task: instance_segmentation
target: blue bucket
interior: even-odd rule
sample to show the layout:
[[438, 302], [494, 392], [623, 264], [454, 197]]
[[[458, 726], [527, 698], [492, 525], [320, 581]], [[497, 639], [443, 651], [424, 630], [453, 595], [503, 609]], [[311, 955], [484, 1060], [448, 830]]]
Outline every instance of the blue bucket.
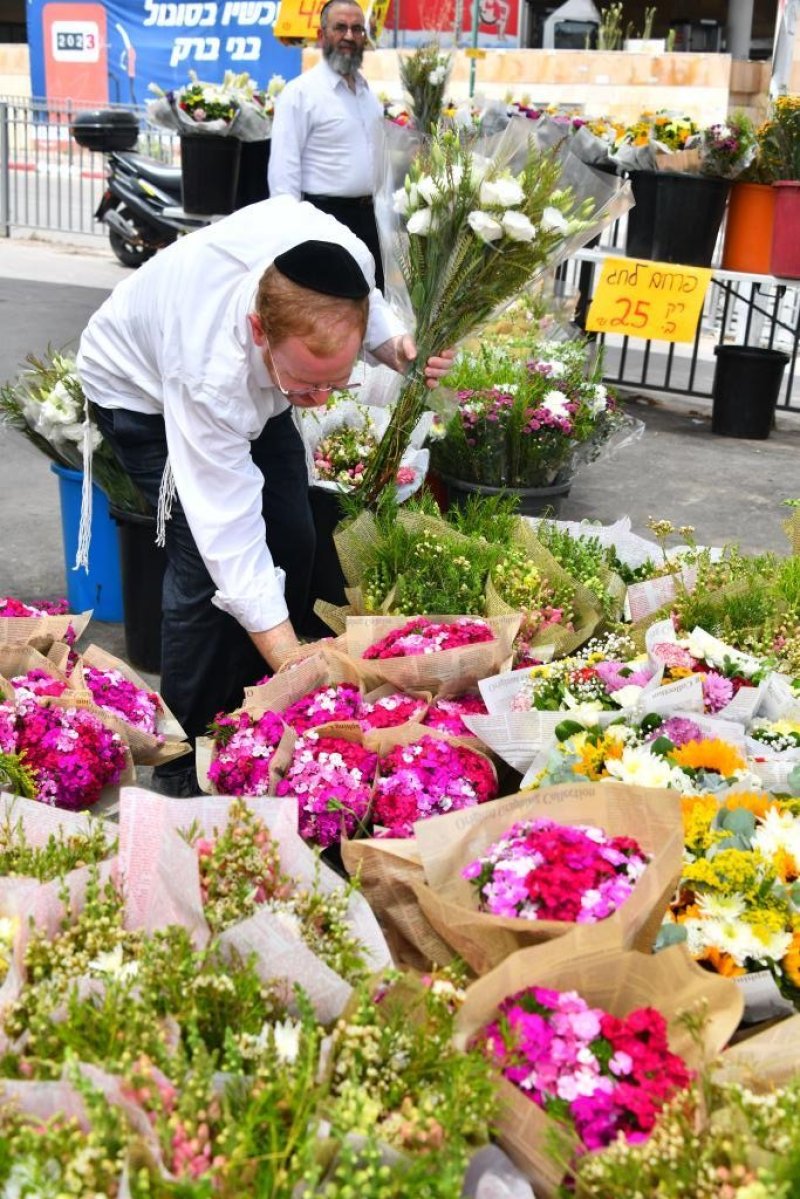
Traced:
[[95, 619], [108, 622], [122, 622], [123, 610], [118, 527], [109, 514], [108, 500], [100, 488], [93, 483], [91, 534], [88, 574], [83, 568], [73, 569], [78, 543], [83, 476], [81, 472], [52, 463], [50, 469], [58, 476], [67, 597], [71, 610], [78, 613], [92, 608]]

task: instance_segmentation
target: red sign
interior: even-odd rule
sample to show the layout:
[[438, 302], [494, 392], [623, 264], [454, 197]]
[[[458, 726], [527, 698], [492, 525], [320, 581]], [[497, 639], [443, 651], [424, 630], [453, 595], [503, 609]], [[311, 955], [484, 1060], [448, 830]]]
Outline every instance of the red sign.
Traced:
[[[473, 3], [479, 3], [479, 40], [489, 40], [493, 45], [501, 45], [505, 42], [513, 43], [517, 41], [519, 30], [519, 10], [520, 0], [464, 0], [463, 9], [462, 28], [464, 35], [461, 42], [468, 44], [473, 22]], [[438, 5], [430, 0], [394, 0], [386, 22], [387, 27], [410, 31], [430, 31], [432, 36], [438, 31], [452, 31], [455, 18], [455, 0], [446, 0]], [[432, 10], [435, 10], [436, 22], [432, 22]]]

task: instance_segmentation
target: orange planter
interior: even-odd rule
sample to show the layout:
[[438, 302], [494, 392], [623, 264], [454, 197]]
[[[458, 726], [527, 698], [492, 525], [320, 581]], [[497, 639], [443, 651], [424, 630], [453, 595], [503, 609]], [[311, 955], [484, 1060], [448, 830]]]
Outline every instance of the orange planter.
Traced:
[[723, 269], [746, 272], [769, 274], [771, 270], [771, 257], [775, 204], [775, 194], [771, 186], [767, 184], [736, 182], [731, 189], [725, 231], [722, 262]]

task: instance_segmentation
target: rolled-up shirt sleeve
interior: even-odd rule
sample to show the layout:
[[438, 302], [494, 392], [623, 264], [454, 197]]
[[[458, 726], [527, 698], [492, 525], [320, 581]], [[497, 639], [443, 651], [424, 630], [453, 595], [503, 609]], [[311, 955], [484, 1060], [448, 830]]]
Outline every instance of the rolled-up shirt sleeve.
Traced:
[[249, 438], [237, 430], [230, 417], [236, 412], [233, 404], [225, 397], [178, 379], [165, 379], [165, 420], [169, 455], [177, 491], [196, 545], [217, 589], [211, 602], [234, 617], [248, 632], [267, 631], [289, 618], [284, 595], [284, 572], [276, 567], [268, 550], [262, 508], [263, 476], [251, 458]]

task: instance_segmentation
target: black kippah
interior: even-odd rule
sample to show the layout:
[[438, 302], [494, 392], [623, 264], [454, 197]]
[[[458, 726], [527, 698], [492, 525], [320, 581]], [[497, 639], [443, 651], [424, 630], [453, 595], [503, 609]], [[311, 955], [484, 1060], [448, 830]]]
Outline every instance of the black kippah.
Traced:
[[298, 285], [324, 294], [351, 299], [363, 299], [369, 295], [370, 289], [364, 274], [351, 254], [338, 244], [319, 240], [308, 240], [297, 245], [274, 258], [274, 264], [282, 274]]

